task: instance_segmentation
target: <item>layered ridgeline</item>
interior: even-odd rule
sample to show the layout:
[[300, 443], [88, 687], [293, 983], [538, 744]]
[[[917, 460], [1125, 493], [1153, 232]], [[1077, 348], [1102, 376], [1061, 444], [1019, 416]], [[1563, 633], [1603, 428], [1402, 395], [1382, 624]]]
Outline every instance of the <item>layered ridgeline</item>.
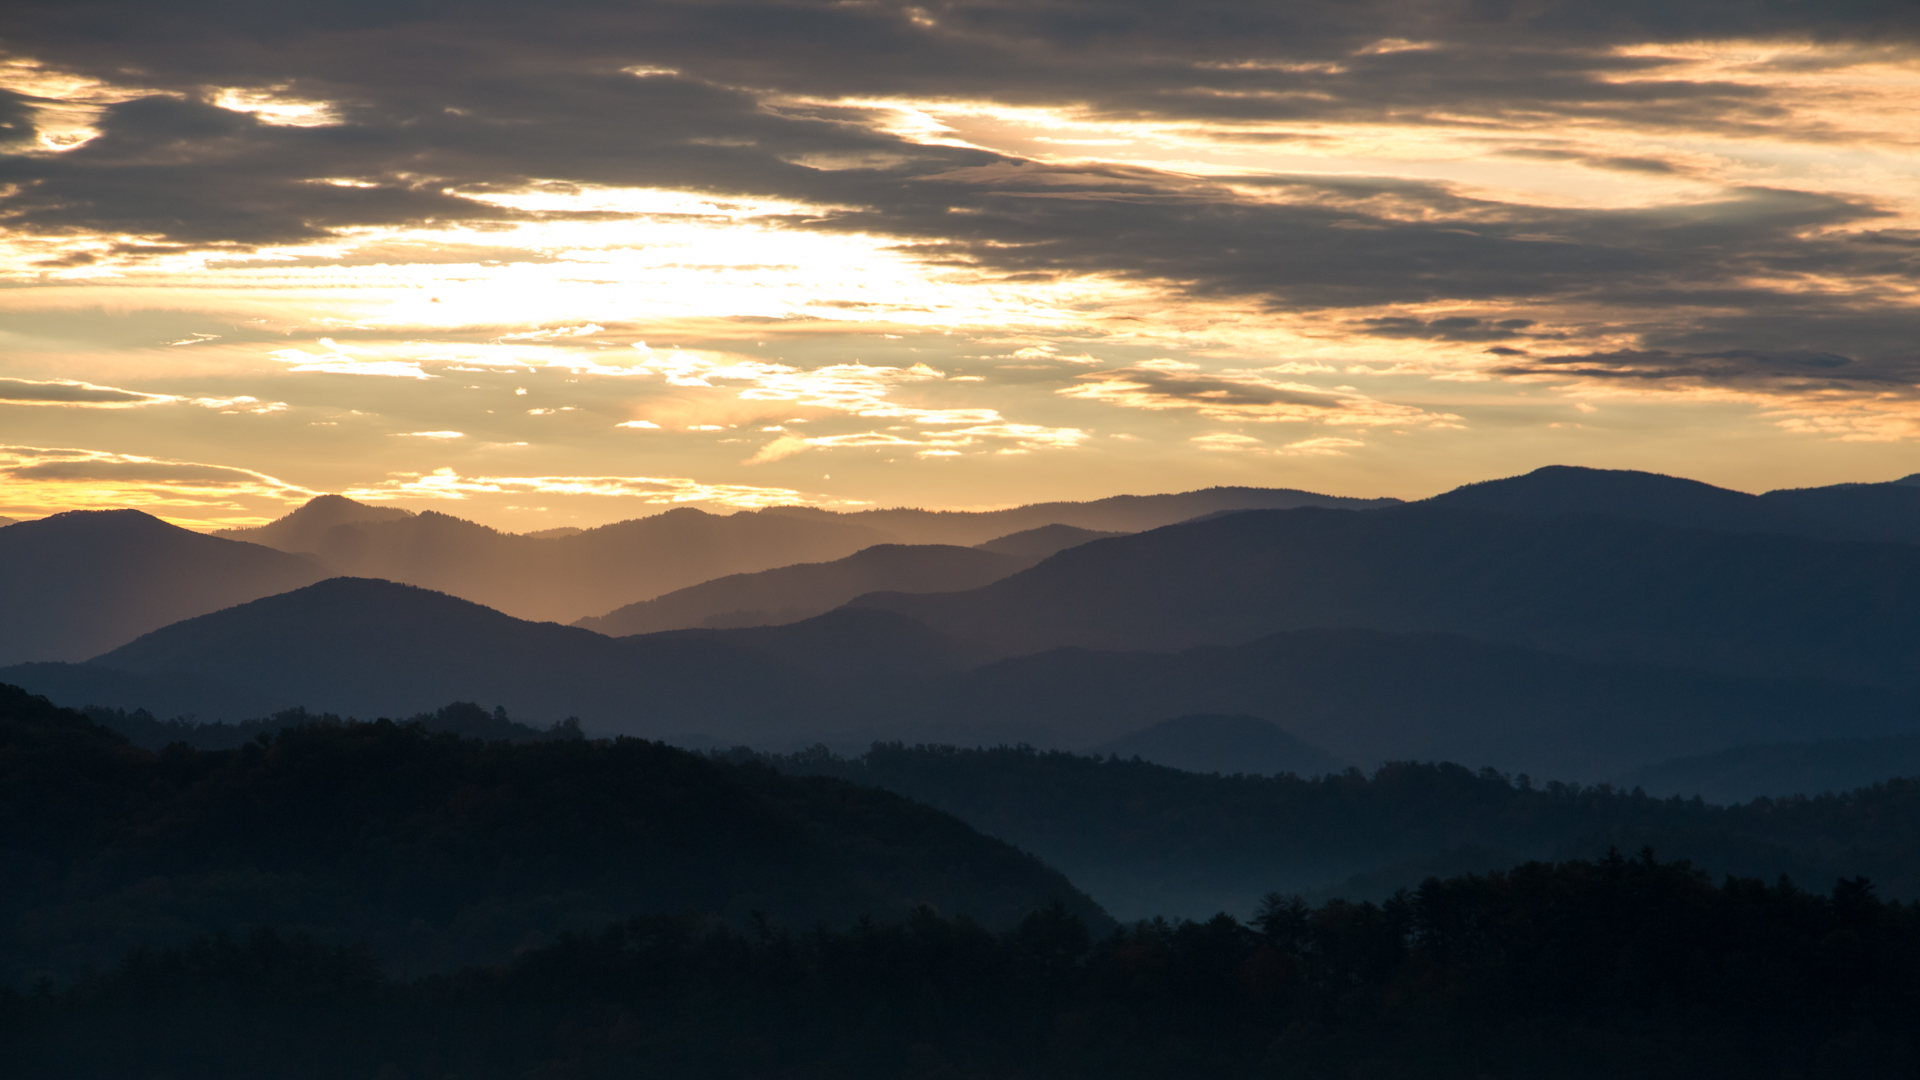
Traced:
[[343, 944], [366, 944], [386, 967], [414, 971], [502, 961], [531, 944], [645, 913], [711, 914], [747, 927], [762, 918], [781, 926], [851, 925], [863, 915], [896, 920], [923, 903], [1000, 928], [1056, 903], [1096, 928], [1109, 925], [1100, 910], [1055, 871], [945, 815], [876, 789], [823, 778], [785, 777], [758, 765], [727, 765], [640, 740], [484, 741], [397, 724], [308, 724], [234, 750], [201, 754], [179, 744], [157, 754], [15, 688], [0, 686], [0, 865], [7, 869], [0, 910], [0, 984], [24, 986], [43, 973], [65, 977], [113, 962], [132, 945], [158, 945], [265, 923]]
[[1855, 874], [1870, 876], [1888, 896], [1920, 900], [1920, 779], [1898, 779], [1853, 791], [1724, 806], [1609, 787], [1570, 785], [1447, 764], [1396, 763], [1365, 775], [1357, 770], [1322, 776], [1222, 776], [1183, 771], [1135, 759], [1103, 758], [1022, 748], [971, 749], [883, 744], [851, 759], [817, 749], [783, 756], [730, 750], [728, 760], [761, 760], [789, 774], [829, 776], [884, 788], [945, 811], [1058, 867], [1121, 921], [1160, 915], [1204, 918], [1220, 910], [1248, 914], [1269, 889], [1351, 899], [1384, 898], [1431, 875], [1492, 872], [1531, 858], [1589, 858], [1648, 846], [1712, 872], [1773, 879], [1781, 874], [1822, 891]]
[[323, 496], [270, 525], [218, 534], [291, 552], [311, 553], [335, 574], [389, 579], [447, 592], [529, 619], [568, 622], [727, 575], [839, 559], [876, 544], [936, 544], [972, 546], [1014, 533], [1056, 524], [1097, 531], [1134, 532], [1225, 510], [1311, 506], [1363, 509], [1396, 501], [1352, 499], [1284, 489], [1216, 488], [1177, 494], [1117, 497], [1085, 503], [1048, 503], [990, 512], [949, 512], [902, 509], [840, 513], [801, 507], [780, 507], [718, 515], [687, 507], [587, 530], [556, 529], [528, 535], [507, 534], [444, 514], [366, 506], [338, 496]]
[[180, 620], [309, 584], [331, 575], [311, 559], [252, 544], [200, 535], [134, 510], [68, 512], [5, 527], [0, 538], [0, 664], [84, 659]]
[[[695, 745], [798, 746], [822, 739], [851, 748], [879, 739], [1091, 748], [1171, 718], [1204, 712], [1270, 720], [1341, 763], [1447, 759], [1566, 779], [1600, 780], [1671, 758], [1758, 742], [1891, 734], [1914, 729], [1908, 699], [1892, 691], [1817, 680], [1768, 680], [1591, 661], [1445, 635], [1326, 630], [1287, 632], [1243, 644], [1164, 653], [1066, 649], [982, 664], [982, 655], [892, 611], [850, 607], [787, 626], [660, 633], [613, 639], [578, 628], [528, 622], [443, 594], [386, 582], [342, 578], [176, 624], [82, 665], [27, 665], [0, 670], [0, 677], [66, 702], [240, 721], [296, 705], [349, 716], [411, 715], [454, 700], [476, 700], [540, 725], [576, 716], [587, 730], [669, 738]], [[223, 702], [266, 701], [257, 712], [222, 713]]]
[[970, 548], [943, 544], [879, 544], [832, 562], [799, 564], [750, 574], [730, 575], [616, 609], [604, 616], [579, 619], [574, 625], [615, 636], [688, 628], [716, 628], [786, 624], [819, 615], [866, 593], [880, 591], [915, 593], [961, 591], [985, 585], [1028, 567], [1061, 550], [1096, 539], [1124, 534], [1092, 531], [1065, 525], [1051, 525], [1004, 536]]

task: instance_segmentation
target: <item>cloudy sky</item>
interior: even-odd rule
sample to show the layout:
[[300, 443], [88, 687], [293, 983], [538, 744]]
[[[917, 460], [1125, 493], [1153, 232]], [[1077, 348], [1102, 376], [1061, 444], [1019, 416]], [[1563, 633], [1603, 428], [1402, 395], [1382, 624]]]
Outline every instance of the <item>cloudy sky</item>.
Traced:
[[633, 2], [9, 0], [0, 34], [0, 516], [131, 505], [195, 527], [259, 523], [327, 490], [521, 530], [612, 521], [680, 505], [985, 506], [1237, 483], [1409, 498], [1550, 463], [1658, 469], [1753, 491], [1920, 472], [1920, 15], [1912, 0], [1306, 0], [1070, 0]]

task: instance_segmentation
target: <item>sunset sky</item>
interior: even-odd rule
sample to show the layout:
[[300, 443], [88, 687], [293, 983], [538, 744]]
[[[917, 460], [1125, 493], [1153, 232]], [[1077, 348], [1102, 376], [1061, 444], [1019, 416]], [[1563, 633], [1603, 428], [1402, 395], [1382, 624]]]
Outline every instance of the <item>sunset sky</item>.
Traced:
[[196, 528], [259, 524], [322, 492], [455, 514], [514, 531], [633, 518], [675, 506], [973, 507], [1237, 484], [1410, 498], [1551, 463], [1654, 469], [1752, 491], [1920, 473], [1920, 9], [1910, 2], [1072, 2], [314, 3], [10, 0], [0, 33], [0, 516], [129, 505]]

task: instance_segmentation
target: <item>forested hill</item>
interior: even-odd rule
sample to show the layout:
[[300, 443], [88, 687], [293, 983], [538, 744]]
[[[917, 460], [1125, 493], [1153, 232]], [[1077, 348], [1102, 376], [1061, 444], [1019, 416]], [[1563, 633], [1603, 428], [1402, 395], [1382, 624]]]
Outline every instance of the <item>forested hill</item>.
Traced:
[[1609, 788], [1531, 781], [1449, 764], [1394, 763], [1366, 776], [1357, 770], [1321, 777], [1204, 775], [1147, 763], [1020, 748], [974, 749], [881, 744], [856, 759], [823, 751], [759, 758], [787, 773], [839, 777], [884, 788], [939, 808], [1058, 867], [1119, 919], [1250, 911], [1264, 892], [1276, 889], [1358, 898], [1382, 897], [1434, 874], [1491, 871], [1532, 858], [1586, 857], [1647, 846], [1715, 872], [1772, 879], [1783, 873], [1816, 889], [1856, 874], [1869, 875], [1892, 896], [1920, 900], [1920, 780], [1893, 780], [1848, 793], [1750, 802], [1726, 807]]
[[896, 919], [923, 902], [1000, 927], [1055, 902], [1098, 927], [1112, 924], [1080, 891], [1040, 862], [941, 813], [885, 792], [830, 779], [785, 777], [759, 765], [727, 765], [642, 739], [487, 742], [390, 722], [309, 725], [279, 731], [235, 750], [203, 753], [179, 745], [157, 754], [14, 687], [0, 686], [0, 917], [0, 985], [110, 963], [132, 945], [183, 941], [193, 935], [264, 923], [312, 933], [324, 941], [367, 943], [382, 962], [413, 971], [503, 960], [529, 944], [643, 913], [688, 912], [749, 924], [759, 911], [776, 925], [851, 924], [862, 916]]
[[671, 918], [638, 919], [524, 954], [506, 967], [411, 983], [386, 980], [361, 955], [271, 933], [131, 956], [116, 970], [54, 993], [0, 996], [0, 1042], [20, 1074], [69, 1078], [456, 1077], [472, 1080], [538, 1077], [811, 1078], [842, 1080], [1357, 1078], [1635, 1080], [1906, 1080], [1918, 1074], [1913, 1018], [1920, 1009], [1920, 909], [1876, 898], [1869, 883], [1850, 879], [1824, 895], [1749, 879], [1715, 884], [1689, 866], [1614, 855], [1591, 861], [1525, 865], [1497, 875], [1431, 881], [1382, 905], [1270, 900], [1250, 926], [1223, 915], [1201, 923], [1146, 922], [1104, 937], [1060, 910], [1038, 913], [1002, 935], [922, 910], [901, 925], [865, 925], [850, 932], [744, 935]]

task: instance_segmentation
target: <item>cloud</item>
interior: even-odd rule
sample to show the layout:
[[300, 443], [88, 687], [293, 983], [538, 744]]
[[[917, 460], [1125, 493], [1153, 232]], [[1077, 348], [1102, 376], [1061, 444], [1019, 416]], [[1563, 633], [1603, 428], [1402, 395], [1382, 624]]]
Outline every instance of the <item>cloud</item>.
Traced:
[[684, 478], [613, 476], [464, 477], [451, 468], [439, 468], [428, 474], [398, 473], [383, 483], [344, 491], [349, 498], [380, 501], [402, 498], [464, 500], [478, 496], [503, 494], [578, 495], [633, 500], [645, 505], [672, 505], [705, 503], [738, 509], [752, 509], [783, 505], [843, 505], [847, 501], [818, 498], [787, 488], [706, 483]]
[[285, 410], [289, 407], [283, 402], [266, 402], [250, 396], [220, 397], [191, 397], [148, 393], [67, 380], [40, 381], [0, 378], [0, 403], [24, 405], [89, 408], [122, 408], [166, 404], [185, 404], [231, 413], [271, 413]]
[[463, 432], [447, 430], [434, 430], [432, 431], [425, 431], [394, 433], [396, 437], [424, 438], [438, 440], [445, 440], [456, 439], [466, 437]]
[[320, 493], [255, 470], [215, 464], [137, 456], [85, 449], [0, 446], [0, 511], [14, 514], [42, 515], [77, 509], [141, 508], [189, 524], [261, 523]]
[[1337, 426], [1419, 425], [1438, 427], [1459, 426], [1459, 416], [1381, 401], [1347, 388], [1323, 389], [1306, 384], [1280, 380], [1258, 370], [1200, 371], [1196, 365], [1169, 361], [1150, 361], [1129, 367], [1085, 374], [1073, 385], [1057, 391], [1065, 396], [1129, 408], [1156, 410], [1190, 410], [1210, 419], [1249, 422], [1314, 422]]

